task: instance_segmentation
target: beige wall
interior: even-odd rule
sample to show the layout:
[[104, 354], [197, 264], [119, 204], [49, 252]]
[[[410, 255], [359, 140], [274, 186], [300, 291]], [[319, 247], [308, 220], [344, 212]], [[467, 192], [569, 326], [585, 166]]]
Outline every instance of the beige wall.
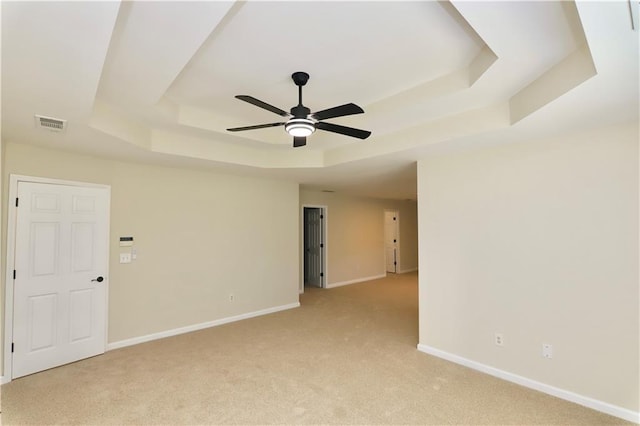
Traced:
[[[5, 146], [4, 142], [0, 138], [0, 284], [1, 282], [0, 289], [0, 377], [4, 377], [4, 338], [5, 340], [4, 320], [5, 306], [4, 308], [5, 294], [4, 280], [6, 259], [5, 246], [5, 223], [4, 219], [6, 216], [3, 205], [1, 195], [3, 191], [5, 179], [4, 178], [4, 164]], [[1, 124], [0, 126], [0, 136], [1, 134]], [[1, 390], [0, 392], [0, 401], [1, 399]]]
[[384, 209], [398, 209], [400, 216], [400, 249], [401, 255], [399, 272], [405, 272], [417, 269], [417, 203], [412, 201], [386, 200], [354, 197], [337, 193], [329, 193], [318, 191], [300, 190], [300, 205], [318, 205], [327, 206], [327, 286], [385, 275], [384, 230]]
[[[298, 257], [298, 194], [298, 184], [198, 171], [126, 163], [49, 150], [26, 145], [9, 143], [6, 147], [3, 181], [3, 217], [6, 217], [8, 174], [17, 174], [98, 183], [111, 185], [111, 210], [109, 292], [109, 342], [114, 342], [298, 302], [298, 264], [291, 260]], [[119, 264], [119, 236], [134, 236], [138, 259], [129, 264]], [[5, 260], [5, 241], [3, 236], [3, 264]], [[233, 302], [228, 301], [232, 292], [235, 298]], [[7, 223], [3, 223], [4, 237]]]
[[[401, 253], [400, 265], [398, 267], [398, 271], [401, 273], [418, 270], [418, 209], [416, 201], [397, 201], [394, 208], [399, 211], [400, 221], [399, 238]], [[393, 202], [389, 203], [393, 206]]]
[[[637, 412], [639, 367], [638, 194], [638, 123], [551, 139], [534, 141], [424, 159], [418, 164], [420, 267], [420, 344], [478, 363]], [[542, 343], [551, 343], [554, 349], [553, 360], [541, 358]], [[494, 344], [494, 332], [503, 332], [506, 344], [501, 348]]]

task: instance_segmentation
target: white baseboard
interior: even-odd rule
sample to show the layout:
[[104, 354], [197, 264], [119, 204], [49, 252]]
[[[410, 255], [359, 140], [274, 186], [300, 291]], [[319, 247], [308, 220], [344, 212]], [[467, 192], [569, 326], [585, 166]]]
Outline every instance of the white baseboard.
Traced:
[[471, 360], [422, 344], [418, 344], [417, 347], [419, 351], [453, 362], [510, 382], [554, 396], [619, 418], [636, 423], [640, 423], [640, 413], [621, 407], [565, 390], [505, 371]]
[[0, 376], [0, 384], [5, 384], [10, 382], [10, 380], [8, 380], [8, 376], [4, 375], [2, 376]]
[[365, 277], [352, 280], [333, 283], [328, 283], [325, 288], [332, 288], [351, 284], [378, 279], [386, 277], [386, 272], [385, 274], [368, 277]]
[[264, 315], [294, 308], [300, 307], [300, 303], [296, 302], [290, 304], [278, 306], [261, 310], [207, 322], [169, 330], [119, 341], [107, 344], [107, 351], [113, 350], [142, 343], [173, 336], [200, 330], [242, 320]]
[[405, 269], [398, 271], [399, 274], [402, 274], [412, 272], [418, 271], [418, 267], [413, 268]]

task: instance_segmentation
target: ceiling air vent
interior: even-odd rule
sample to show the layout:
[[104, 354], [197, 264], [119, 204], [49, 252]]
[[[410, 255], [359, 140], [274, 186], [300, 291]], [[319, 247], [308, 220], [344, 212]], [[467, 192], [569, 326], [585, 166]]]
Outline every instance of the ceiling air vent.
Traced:
[[65, 130], [67, 121], [65, 120], [49, 117], [39, 115], [35, 115], [36, 127], [52, 131], [59, 132]]

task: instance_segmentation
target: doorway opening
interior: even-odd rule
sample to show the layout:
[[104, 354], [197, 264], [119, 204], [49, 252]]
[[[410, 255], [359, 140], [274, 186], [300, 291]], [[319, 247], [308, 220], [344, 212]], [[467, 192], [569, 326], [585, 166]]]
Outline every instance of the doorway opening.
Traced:
[[326, 206], [303, 206], [303, 287], [313, 287], [322, 288], [326, 287]]
[[399, 214], [398, 210], [384, 210], [384, 231], [385, 253], [385, 271], [388, 273], [398, 273], [400, 261], [399, 238]]

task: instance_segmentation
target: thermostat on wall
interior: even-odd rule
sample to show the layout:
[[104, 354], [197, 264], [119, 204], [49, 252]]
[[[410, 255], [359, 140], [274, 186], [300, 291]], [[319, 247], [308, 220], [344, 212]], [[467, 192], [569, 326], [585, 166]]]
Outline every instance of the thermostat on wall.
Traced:
[[133, 246], [133, 237], [120, 237], [120, 247], [128, 247]]

